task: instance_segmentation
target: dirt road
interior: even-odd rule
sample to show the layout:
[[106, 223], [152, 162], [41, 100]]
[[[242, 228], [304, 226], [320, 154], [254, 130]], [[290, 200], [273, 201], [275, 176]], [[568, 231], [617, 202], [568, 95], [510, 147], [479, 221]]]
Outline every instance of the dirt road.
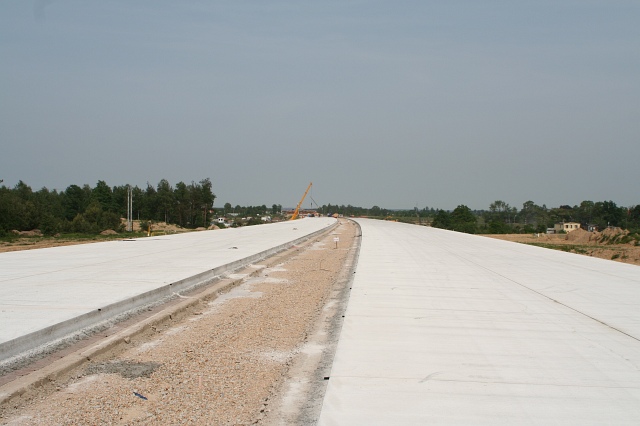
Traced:
[[319, 411], [333, 351], [341, 324], [341, 315], [346, 303], [359, 240], [357, 226], [351, 221], [341, 221], [337, 228], [300, 246], [236, 273], [239, 285], [221, 295], [187, 295], [203, 299], [182, 319], [154, 326], [148, 333], [134, 335], [115, 349], [75, 370], [49, 379], [55, 382], [1, 406], [0, 423], [12, 425], [95, 425], [99, 424], [146, 425], [192, 424], [196, 425], [313, 424]]

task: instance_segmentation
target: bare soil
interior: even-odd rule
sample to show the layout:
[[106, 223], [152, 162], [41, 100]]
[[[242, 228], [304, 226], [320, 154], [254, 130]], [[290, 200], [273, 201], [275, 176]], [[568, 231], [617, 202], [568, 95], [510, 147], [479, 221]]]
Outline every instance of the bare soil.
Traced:
[[634, 241], [624, 244], [609, 244], [608, 241], [620, 236], [626, 235], [626, 231], [618, 229], [606, 230], [602, 232], [589, 232], [579, 229], [566, 234], [488, 234], [483, 236], [509, 241], [539, 246], [553, 249], [557, 249], [579, 254], [625, 263], [640, 265], [640, 246], [636, 246]]
[[0, 253], [36, 249], [61, 246], [94, 243], [102, 240], [83, 240], [48, 237], [33, 238], [28, 237], [30, 238], [18, 238], [10, 242], [0, 242]]
[[[191, 229], [183, 228], [179, 226], [173, 224], [169, 224], [165, 222], [152, 222], [150, 228], [142, 229], [141, 225], [141, 221], [137, 220], [133, 220], [133, 232], [149, 232], [159, 234], [166, 234], [188, 232], [192, 231]], [[123, 219], [123, 225], [127, 226], [126, 225], [126, 221], [127, 220]], [[198, 229], [202, 230], [205, 228], [200, 228]]]
[[[356, 223], [342, 220], [333, 231], [258, 264], [252, 265], [236, 277], [239, 284], [228, 292], [201, 299], [184, 319], [152, 327], [148, 334], [128, 336], [120, 346], [64, 375], [50, 377], [52, 384], [38, 388], [0, 407], [0, 423], [10, 425], [93, 425], [97, 424], [142, 425], [192, 424], [197, 425], [314, 424], [321, 405], [325, 380], [342, 320], [340, 314], [345, 306], [359, 239]], [[336, 247], [332, 239], [340, 233], [340, 244]]]
[[[17, 234], [16, 238], [10, 242], [4, 241], [0, 241], [0, 253], [53, 247], [80, 244], [86, 244], [122, 238], [123, 239], [132, 237], [127, 233], [118, 233], [113, 230], [106, 230], [101, 233], [102, 237], [97, 236], [93, 239], [81, 238], [75, 238], [56, 236], [43, 236], [38, 230], [32, 231], [24, 231]], [[133, 222], [133, 232], [154, 235], [162, 235], [189, 232], [195, 231], [163, 222], [152, 223], [150, 233], [148, 228], [143, 230], [140, 225], [140, 221], [137, 220]], [[218, 227], [213, 227], [210, 229], [218, 229]], [[197, 230], [202, 230], [205, 228], [201, 228]]]

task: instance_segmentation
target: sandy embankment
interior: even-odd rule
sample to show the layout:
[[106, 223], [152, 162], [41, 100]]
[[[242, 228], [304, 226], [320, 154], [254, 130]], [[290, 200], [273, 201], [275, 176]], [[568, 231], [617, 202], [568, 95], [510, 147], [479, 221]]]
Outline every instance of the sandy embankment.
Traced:
[[618, 228], [613, 228], [598, 232], [589, 232], [582, 229], [575, 230], [566, 234], [488, 234], [482, 236], [510, 241], [541, 246], [545, 247], [561, 249], [578, 254], [626, 263], [640, 265], [640, 246], [635, 245], [635, 239], [625, 243], [609, 243], [614, 239], [620, 240], [621, 237], [626, 236], [629, 232]]

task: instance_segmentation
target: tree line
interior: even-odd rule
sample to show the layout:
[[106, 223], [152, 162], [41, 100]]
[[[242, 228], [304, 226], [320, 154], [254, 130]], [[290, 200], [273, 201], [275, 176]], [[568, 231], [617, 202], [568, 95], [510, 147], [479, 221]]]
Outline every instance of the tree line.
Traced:
[[614, 201], [584, 201], [574, 206], [564, 205], [554, 208], [548, 208], [544, 205], [540, 206], [531, 201], [524, 202], [521, 209], [516, 208], [501, 200], [490, 203], [489, 210], [473, 211], [462, 204], [451, 212], [438, 210], [433, 217], [432, 226], [447, 229], [471, 233], [485, 233], [489, 234], [546, 232], [547, 228], [552, 228], [556, 223], [569, 222], [575, 222], [585, 226], [591, 225], [598, 229], [603, 230], [610, 226], [623, 228], [635, 232], [640, 232], [640, 205], [629, 207], [618, 206]]
[[231, 215], [243, 217], [256, 217], [268, 215], [276, 215], [282, 213], [282, 205], [278, 204], [273, 204], [270, 210], [266, 205], [252, 206], [251, 205], [247, 206], [236, 205], [235, 207], [230, 204], [232, 203], [225, 203], [222, 208], [215, 209], [216, 214], [223, 216], [227, 216]]
[[[470, 233], [523, 233], [544, 232], [556, 223], [571, 222], [594, 225], [601, 230], [609, 226], [620, 227], [636, 232], [640, 232], [640, 205], [629, 207], [618, 206], [614, 201], [584, 201], [575, 206], [563, 205], [553, 208], [528, 201], [519, 209], [501, 200], [491, 203], [487, 210], [473, 210], [461, 204], [452, 211], [430, 208], [399, 210], [382, 208], [376, 205], [372, 207], [362, 207], [340, 204], [328, 204], [316, 207], [319, 212], [326, 215], [339, 214], [349, 217], [371, 217], [417, 223], [430, 224], [435, 227]], [[13, 189], [0, 185], [0, 237], [13, 230], [22, 231], [38, 229], [45, 234], [52, 235], [58, 233], [98, 233], [107, 229], [123, 231], [122, 219], [127, 216], [128, 185], [110, 187], [101, 179], [94, 187], [71, 185], [63, 191], [50, 190], [45, 187], [35, 191], [21, 180]], [[208, 227], [213, 215], [251, 217], [282, 214], [281, 204], [253, 206], [233, 206], [228, 202], [222, 208], [212, 209], [215, 199], [210, 178], [188, 184], [182, 182], [172, 185], [164, 178], [155, 186], [148, 183], [145, 188], [132, 187], [133, 207], [133, 219], [145, 221], [161, 221], [174, 224], [187, 228]]]
[[392, 219], [406, 222], [430, 224], [435, 227], [469, 233], [499, 234], [504, 233], [543, 233], [557, 223], [568, 222], [576, 222], [582, 225], [592, 225], [601, 230], [610, 226], [624, 228], [634, 232], [640, 232], [640, 205], [629, 207], [618, 206], [614, 201], [584, 201], [575, 206], [563, 205], [553, 208], [538, 205], [532, 201], [526, 201], [520, 209], [501, 200], [491, 203], [487, 210], [473, 210], [462, 203], [451, 211], [426, 207], [402, 210], [387, 209], [376, 206], [369, 208], [357, 207], [350, 205], [327, 204], [320, 207], [321, 213], [329, 214], [336, 213], [346, 216], [363, 216], [384, 219]]
[[[21, 180], [13, 189], [0, 185], [0, 236], [5, 235], [13, 230], [22, 231], [37, 229], [48, 236], [58, 233], [98, 233], [109, 228], [120, 232], [125, 228], [122, 219], [127, 217], [127, 198], [130, 187], [126, 185], [111, 187], [101, 180], [93, 187], [87, 185], [71, 185], [63, 191], [50, 190], [45, 187], [36, 191]], [[208, 226], [215, 197], [210, 179], [206, 178], [197, 182], [186, 183], [180, 182], [173, 186], [164, 178], [155, 186], [148, 183], [145, 189], [135, 186], [131, 187], [133, 203], [133, 219], [149, 221], [164, 221], [188, 228], [204, 227]]]

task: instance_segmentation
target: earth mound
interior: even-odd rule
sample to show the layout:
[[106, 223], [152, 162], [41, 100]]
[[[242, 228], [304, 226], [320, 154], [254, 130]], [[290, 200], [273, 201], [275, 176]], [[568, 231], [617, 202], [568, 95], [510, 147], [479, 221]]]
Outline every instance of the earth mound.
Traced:
[[41, 231], [38, 229], [32, 229], [34, 230], [26, 231], [21, 231], [13, 230], [10, 232], [16, 235], [28, 237], [38, 237], [43, 235]]
[[575, 243], [580, 244], [587, 244], [593, 240], [595, 240], [594, 234], [581, 228], [572, 231], [567, 234], [565, 240]]

